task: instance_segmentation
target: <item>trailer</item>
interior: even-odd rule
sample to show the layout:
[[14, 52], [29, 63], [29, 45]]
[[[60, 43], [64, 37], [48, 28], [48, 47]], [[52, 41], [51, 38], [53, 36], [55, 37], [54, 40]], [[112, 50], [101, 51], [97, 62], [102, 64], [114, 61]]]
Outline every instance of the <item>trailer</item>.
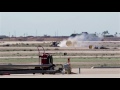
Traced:
[[[59, 64], [47, 64], [45, 65], [0, 65], [0, 75], [4, 75], [17, 74], [34, 74], [38, 73], [45, 74], [49, 74], [62, 73], [63, 67], [63, 65]], [[60, 67], [57, 67], [58, 66]]]
[[4, 75], [17, 74], [34, 74], [38, 73], [45, 74], [49, 74], [62, 73], [63, 69], [63, 65], [61, 64], [53, 64], [53, 59], [52, 55], [48, 54], [50, 53], [45, 53], [45, 51], [43, 47], [42, 47], [44, 51], [44, 53], [42, 54], [40, 54], [40, 51], [38, 47], [37, 46], [39, 53], [39, 65], [0, 65], [0, 75]]

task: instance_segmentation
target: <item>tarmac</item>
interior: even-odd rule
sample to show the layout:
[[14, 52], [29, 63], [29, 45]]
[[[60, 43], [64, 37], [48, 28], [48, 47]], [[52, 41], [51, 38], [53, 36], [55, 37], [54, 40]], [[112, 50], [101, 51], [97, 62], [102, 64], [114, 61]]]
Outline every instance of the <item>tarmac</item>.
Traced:
[[4, 75], [0, 75], [0, 78], [120, 78], [120, 68], [84, 68], [78, 69], [80, 68], [76, 68], [72, 69], [72, 73], [73, 72], [77, 74], [61, 74], [63, 73], [59, 74], [43, 74], [45, 75], [39, 74], [18, 74]]

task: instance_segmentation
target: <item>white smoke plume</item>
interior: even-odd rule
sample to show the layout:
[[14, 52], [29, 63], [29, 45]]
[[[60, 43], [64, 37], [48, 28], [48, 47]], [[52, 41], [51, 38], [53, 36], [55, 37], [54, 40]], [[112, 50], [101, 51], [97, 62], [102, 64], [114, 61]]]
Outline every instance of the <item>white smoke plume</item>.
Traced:
[[[103, 37], [99, 37], [91, 34], [85, 34], [83, 33], [82, 35], [78, 35], [74, 37], [71, 37], [66, 40], [61, 41], [59, 45], [57, 46], [64, 47], [89, 47], [91, 44], [94, 48], [96, 46], [97, 47], [101, 47], [101, 44], [98, 42], [100, 41], [104, 38]], [[67, 45], [67, 43], [68, 43], [68, 44]]]

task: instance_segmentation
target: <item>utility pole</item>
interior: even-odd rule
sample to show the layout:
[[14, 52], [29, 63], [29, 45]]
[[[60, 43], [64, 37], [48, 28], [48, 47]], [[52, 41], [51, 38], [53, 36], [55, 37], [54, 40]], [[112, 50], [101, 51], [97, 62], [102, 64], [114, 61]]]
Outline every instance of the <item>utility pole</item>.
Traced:
[[16, 38], [16, 31], [14, 31], [14, 35]]
[[25, 40], [25, 32], [24, 34], [24, 42]]
[[36, 31], [36, 38], [37, 36], [37, 29]]
[[74, 29], [74, 33], [75, 35], [75, 31]]
[[9, 42], [10, 40], [10, 31], [9, 33]]
[[56, 36], [56, 31], [55, 33], [55, 38]]
[[56, 36], [58, 36], [58, 31], [56, 31]]
[[25, 34], [24, 32], [24, 36], [25, 38]]
[[26, 33], [26, 38], [28, 35], [28, 33]]
[[57, 37], [58, 35], [58, 29], [57, 31]]
[[17, 39], [16, 36], [16, 31], [14, 31], [14, 33], [15, 41]]

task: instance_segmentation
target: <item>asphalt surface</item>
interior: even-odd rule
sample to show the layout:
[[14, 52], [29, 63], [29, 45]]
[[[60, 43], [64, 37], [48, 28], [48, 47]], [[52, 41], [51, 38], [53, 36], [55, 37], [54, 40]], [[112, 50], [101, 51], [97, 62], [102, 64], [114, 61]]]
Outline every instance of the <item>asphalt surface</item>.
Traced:
[[86, 69], [84, 68], [79, 70], [79, 68], [74, 68], [76, 69], [72, 69], [72, 73], [73, 72], [77, 74], [54, 74], [56, 75], [50, 74], [43, 74], [45, 75], [39, 74], [18, 74], [4, 75], [0, 75], [0, 78], [120, 78], [120, 68], [92, 68]]

